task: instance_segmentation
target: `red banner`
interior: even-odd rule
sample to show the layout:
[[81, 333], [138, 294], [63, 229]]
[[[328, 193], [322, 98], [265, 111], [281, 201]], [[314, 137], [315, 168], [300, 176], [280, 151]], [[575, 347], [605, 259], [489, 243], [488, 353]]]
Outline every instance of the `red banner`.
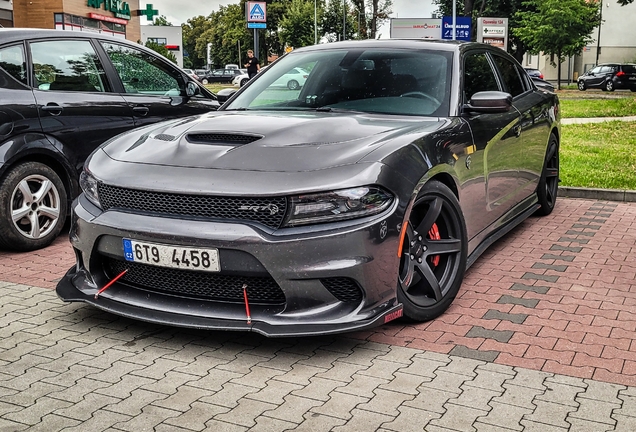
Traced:
[[89, 13], [89, 17], [97, 20], [115, 23], [125, 25], [129, 24], [127, 20], [106, 16], [99, 14], [93, 13]]

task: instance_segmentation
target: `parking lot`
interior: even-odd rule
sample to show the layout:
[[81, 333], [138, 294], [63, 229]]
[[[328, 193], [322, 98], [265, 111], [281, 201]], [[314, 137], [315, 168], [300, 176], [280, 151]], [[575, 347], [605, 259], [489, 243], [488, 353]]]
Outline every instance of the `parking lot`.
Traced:
[[467, 273], [458, 297], [449, 310], [437, 320], [415, 325], [398, 321], [373, 330], [336, 336], [295, 339], [269, 339], [253, 334], [193, 331], [147, 324], [111, 315], [81, 304], [65, 304], [58, 300], [53, 290], [57, 281], [75, 261], [67, 239], [62, 237], [47, 249], [24, 254], [0, 252], [0, 431], [34, 430], [121, 431], [157, 430], [268, 431], [412, 431], [493, 431], [636, 430], [636, 386], [636, 346], [632, 340], [636, 325], [636, 203], [561, 198], [550, 217], [528, 219], [480, 257]]

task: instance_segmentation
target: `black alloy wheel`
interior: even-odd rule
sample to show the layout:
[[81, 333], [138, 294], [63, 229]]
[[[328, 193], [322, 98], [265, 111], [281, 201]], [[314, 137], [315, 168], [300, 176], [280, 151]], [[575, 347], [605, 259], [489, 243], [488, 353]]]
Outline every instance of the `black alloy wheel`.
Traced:
[[584, 91], [586, 90], [586, 86], [584, 81], [583, 80], [579, 80], [577, 86], [578, 84], [578, 88], [580, 91]]
[[558, 141], [555, 135], [551, 133], [547, 150], [543, 169], [537, 190], [537, 195], [538, 201], [541, 207], [534, 213], [539, 216], [545, 216], [550, 214], [553, 210], [555, 206], [558, 192], [559, 176], [559, 148]]
[[402, 248], [399, 273], [398, 299], [404, 306], [404, 314], [406, 318], [417, 321], [428, 321], [440, 315], [450, 306], [462, 283], [466, 265], [467, 247], [467, 237], [464, 218], [459, 203], [451, 190], [441, 182], [431, 181], [422, 187], [410, 214]]
[[298, 82], [298, 81], [291, 79], [287, 84], [288, 89], [293, 90], [295, 90], [299, 88], [300, 86]]
[[46, 165], [36, 162], [26, 162], [12, 168], [0, 182], [0, 247], [18, 251], [31, 251], [47, 246], [58, 236], [64, 225], [67, 213], [67, 194], [63, 183], [57, 173]]

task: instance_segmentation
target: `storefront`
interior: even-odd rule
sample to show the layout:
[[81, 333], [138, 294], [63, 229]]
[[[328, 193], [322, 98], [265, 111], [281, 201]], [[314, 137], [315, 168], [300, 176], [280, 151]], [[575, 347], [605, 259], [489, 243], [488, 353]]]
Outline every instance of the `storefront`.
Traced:
[[97, 32], [127, 39], [135, 42], [141, 39], [139, 8], [139, 0], [43, 0], [39, 1], [27, 0], [13, 0], [14, 27], [47, 28], [64, 30]]

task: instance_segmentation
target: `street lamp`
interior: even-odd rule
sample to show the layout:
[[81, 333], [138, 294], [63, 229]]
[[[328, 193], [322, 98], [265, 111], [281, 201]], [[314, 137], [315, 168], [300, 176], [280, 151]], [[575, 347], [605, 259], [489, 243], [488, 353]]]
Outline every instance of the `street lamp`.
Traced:
[[314, 44], [317, 44], [317, 0], [314, 0]]
[[346, 40], [346, 0], [343, 0], [343, 36], [342, 41]]

